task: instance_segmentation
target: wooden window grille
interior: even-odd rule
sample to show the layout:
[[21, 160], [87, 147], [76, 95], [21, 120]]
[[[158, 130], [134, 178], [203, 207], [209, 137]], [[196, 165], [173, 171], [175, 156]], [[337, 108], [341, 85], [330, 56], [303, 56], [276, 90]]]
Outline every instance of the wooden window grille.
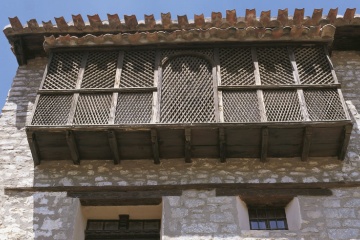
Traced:
[[259, 111], [258, 105], [259, 105], [256, 91], [251, 90], [249, 91], [224, 91], [222, 95], [223, 99], [223, 103], [226, 107], [226, 111], [224, 111], [224, 122], [261, 122], [260, 109]]
[[254, 207], [250, 207], [248, 210], [249, 215], [250, 229], [253, 230], [286, 230], [288, 229], [286, 216], [285, 210], [284, 208], [274, 207], [258, 208]]
[[215, 114], [216, 110], [214, 91], [214, 82], [211, 64], [206, 60], [198, 56], [184, 55], [180, 55], [171, 58], [164, 64], [162, 74], [160, 112], [161, 116], [160, 121], [164, 123], [205, 123], [216, 122]]
[[85, 239], [134, 239], [153, 240], [160, 239], [160, 234], [161, 220], [156, 219], [142, 220], [130, 220], [128, 215], [120, 215], [118, 220], [87, 220], [87, 226], [85, 232]]

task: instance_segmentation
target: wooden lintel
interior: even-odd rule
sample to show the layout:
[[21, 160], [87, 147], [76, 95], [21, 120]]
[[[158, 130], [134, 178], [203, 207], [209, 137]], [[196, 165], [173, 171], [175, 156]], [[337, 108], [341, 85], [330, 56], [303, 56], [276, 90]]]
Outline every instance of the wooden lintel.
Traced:
[[219, 146], [220, 160], [222, 163], [226, 162], [226, 142], [225, 129], [223, 128], [219, 128]]
[[263, 127], [262, 130], [262, 137], [261, 152], [261, 156], [260, 154], [261, 158], [261, 162], [267, 162], [268, 143], [268, 129], [267, 127]]
[[32, 153], [33, 160], [35, 165], [39, 165], [40, 163], [40, 156], [38, 147], [36, 139], [35, 133], [30, 131], [27, 131], [27, 137], [31, 153]]
[[349, 125], [345, 125], [343, 131], [343, 136], [341, 148], [340, 147], [338, 158], [340, 160], [344, 160], [346, 155], [347, 149], [349, 144], [351, 132], [353, 127], [352, 124], [347, 124]]
[[73, 161], [73, 163], [77, 165], [80, 164], [80, 160], [78, 151], [75, 137], [74, 132], [70, 130], [69, 130], [67, 131], [66, 132], [66, 138], [67, 142], [71, 155], [71, 157]]
[[157, 133], [156, 129], [151, 129], [151, 136], [152, 146], [154, 162], [156, 164], [160, 164], [159, 152], [158, 139]]
[[301, 158], [302, 161], [307, 161], [308, 159], [311, 144], [312, 134], [312, 128], [310, 127], [305, 127], [303, 139], [302, 153]]
[[256, 189], [236, 188], [216, 188], [216, 196], [223, 196], [258, 197], [280, 197], [311, 196], [331, 196], [333, 192], [329, 189], [317, 188], [304, 188], [298, 189], [294, 188], [294, 189], [289, 188], [271, 189]]
[[182, 190], [174, 189], [170, 190], [161, 190], [151, 191], [153, 190], [145, 191], [129, 191], [129, 192], [111, 191], [85, 192], [69, 191], [67, 194], [68, 197], [70, 197], [82, 199], [100, 199], [98, 200], [105, 199], [141, 199], [160, 198], [163, 196], [181, 196], [182, 192]]
[[120, 159], [118, 145], [116, 138], [116, 134], [115, 131], [111, 130], [109, 130], [108, 133], [108, 137], [109, 143], [113, 158], [114, 164], [118, 164], [120, 163]]
[[185, 161], [186, 163], [190, 163], [192, 162], [191, 157], [191, 129], [189, 128], [185, 128]]

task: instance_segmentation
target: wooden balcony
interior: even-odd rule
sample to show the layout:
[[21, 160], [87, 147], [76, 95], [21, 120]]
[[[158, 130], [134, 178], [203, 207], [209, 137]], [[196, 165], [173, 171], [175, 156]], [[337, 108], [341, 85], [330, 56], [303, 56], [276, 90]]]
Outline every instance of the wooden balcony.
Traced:
[[344, 159], [349, 141], [353, 123], [349, 120], [342, 121], [287, 123], [251, 123], [247, 124], [235, 123], [189, 124], [160, 124], [124, 125], [50, 126], [28, 126], [26, 130], [31, 151], [36, 165], [42, 161], [59, 160], [71, 160], [77, 165], [83, 160], [113, 160], [116, 165], [124, 160], [148, 159], [156, 164], [160, 163], [161, 159], [171, 159], [182, 158], [187, 163], [191, 162], [193, 158], [218, 158], [220, 162], [225, 162], [227, 158], [253, 158], [265, 162], [270, 158], [300, 158], [304, 162], [310, 157], [336, 157], [340, 160]]

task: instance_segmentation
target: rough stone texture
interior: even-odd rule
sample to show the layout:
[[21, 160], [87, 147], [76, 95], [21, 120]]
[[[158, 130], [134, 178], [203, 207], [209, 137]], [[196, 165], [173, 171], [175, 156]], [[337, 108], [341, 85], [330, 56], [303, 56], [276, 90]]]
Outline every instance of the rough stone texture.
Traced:
[[[71, 239], [73, 220], [71, 214], [65, 215], [64, 212], [71, 212], [79, 204], [75, 200], [66, 198], [65, 193], [26, 193], [4, 192], [4, 187], [58, 186], [69, 185], [73, 186], [136, 185], [209, 183], [262, 183], [360, 181], [360, 146], [359, 127], [356, 123], [352, 134], [346, 160], [342, 162], [335, 159], [319, 158], [310, 158], [308, 162], [302, 162], [298, 159], [271, 159], [266, 163], [262, 163], [257, 159], [230, 159], [224, 164], [215, 159], [196, 159], [190, 164], [185, 164], [183, 160], [175, 159], [162, 160], [160, 165], [156, 165], [149, 161], [124, 161], [119, 165], [114, 165], [112, 161], [84, 161], [79, 165], [73, 165], [71, 160], [58, 162], [45, 162], [34, 168], [26, 137], [24, 126], [29, 118], [47, 59], [36, 59], [29, 61], [28, 65], [19, 67], [15, 77], [0, 119], [0, 239]], [[256, 238], [317, 239], [343, 239], [360, 238], [360, 227], [356, 220], [360, 219], [360, 188], [355, 188], [335, 189], [332, 197], [299, 197], [302, 217], [302, 228], [298, 231], [252, 231], [239, 229], [236, 210], [234, 207], [235, 197], [216, 198], [213, 191], [185, 191], [181, 197], [166, 197], [163, 203], [168, 205], [168, 212], [163, 213], [167, 217], [164, 230], [174, 234], [174, 239], [200, 239], [252, 239]], [[339, 80], [342, 84], [344, 96], [348, 103], [354, 120], [360, 122], [360, 115], [356, 112], [360, 111], [360, 52], [333, 52], [332, 58]]]

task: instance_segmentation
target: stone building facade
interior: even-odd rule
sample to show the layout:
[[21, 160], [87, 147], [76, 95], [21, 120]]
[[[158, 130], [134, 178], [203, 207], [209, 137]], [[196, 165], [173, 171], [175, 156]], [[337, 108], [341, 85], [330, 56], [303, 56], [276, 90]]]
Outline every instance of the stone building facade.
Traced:
[[[8, 95], [6, 103], [2, 110], [0, 129], [1, 134], [0, 177], [0, 239], [84, 239], [84, 233], [88, 219], [112, 219], [120, 214], [127, 214], [136, 219], [161, 219], [161, 239], [227, 239], [360, 239], [360, 116], [358, 112], [360, 108], [360, 51], [359, 44], [348, 44], [344, 50], [337, 41], [335, 31], [335, 40], [332, 44], [331, 58], [337, 76], [342, 86], [342, 90], [353, 125], [345, 160], [341, 161], [333, 157], [309, 157], [307, 161], [301, 161], [299, 157], [293, 158], [270, 158], [266, 163], [253, 158], [229, 158], [224, 162], [211, 158], [194, 158], [191, 163], [184, 163], [184, 159], [161, 159], [160, 164], [154, 164], [146, 160], [121, 161], [121, 164], [115, 165], [112, 160], [87, 160], [75, 165], [71, 159], [63, 161], [43, 161], [35, 167], [25, 128], [29, 123], [48, 59], [44, 54], [28, 58], [25, 65], [18, 46], [14, 46], [20, 64]], [[289, 230], [250, 230], [249, 225], [247, 208], [241, 196], [247, 196], [274, 199], [296, 189], [300, 191], [290, 194], [292, 201], [285, 207]], [[86, 187], [97, 196], [110, 192], [110, 200], [129, 195], [125, 200], [137, 199], [142, 194], [154, 194], [162, 192], [160, 205], [148, 205], [126, 206], [126, 204], [84, 204], [85, 200], [100, 201], [83, 194]], [[358, 19], [348, 10], [344, 17], [334, 20], [333, 24], [350, 28], [359, 24]], [[4, 31], [11, 41], [18, 31], [27, 31], [24, 29], [16, 30], [16, 23], [12, 23], [12, 33]], [[31, 20], [27, 28], [36, 27]]]

